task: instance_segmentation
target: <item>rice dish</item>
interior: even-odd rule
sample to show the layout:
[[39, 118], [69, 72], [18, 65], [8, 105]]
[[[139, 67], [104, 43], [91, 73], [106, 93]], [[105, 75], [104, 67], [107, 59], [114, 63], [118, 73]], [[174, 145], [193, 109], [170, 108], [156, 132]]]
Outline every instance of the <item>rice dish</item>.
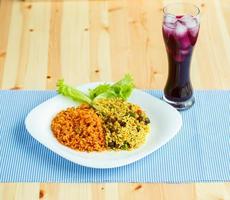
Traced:
[[138, 106], [128, 102], [121, 99], [116, 99], [105, 99], [97, 100], [95, 104], [97, 110], [97, 114], [103, 119], [106, 132], [106, 144], [109, 148], [114, 149], [130, 150], [137, 148], [144, 143], [149, 132], [149, 124], [150, 122], [144, 111]]
[[119, 98], [112, 98], [108, 99], [101, 99], [95, 100], [94, 105], [83, 104], [75, 108], [70, 108], [57, 114], [52, 121], [51, 126], [52, 132], [59, 142], [73, 149], [80, 151], [85, 151], [90, 152], [94, 151], [115, 150], [131, 150], [139, 147], [144, 144], [150, 131], [150, 127], [149, 125], [150, 121], [145, 112], [138, 106]]

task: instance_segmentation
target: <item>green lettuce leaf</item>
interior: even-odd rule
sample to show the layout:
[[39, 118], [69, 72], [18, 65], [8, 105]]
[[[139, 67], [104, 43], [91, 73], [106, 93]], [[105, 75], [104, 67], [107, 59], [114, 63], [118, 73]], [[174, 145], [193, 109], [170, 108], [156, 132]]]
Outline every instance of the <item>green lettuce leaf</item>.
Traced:
[[113, 85], [112, 84], [112, 89], [114, 90], [118, 97], [122, 98], [126, 100], [131, 94], [134, 88], [134, 85], [132, 76], [130, 74], [126, 74], [124, 77], [124, 78], [117, 82]]
[[83, 103], [83, 102], [85, 103], [92, 104], [92, 100], [84, 93], [83, 92], [72, 87], [66, 84], [65, 84], [64, 80], [58, 80], [57, 85], [57, 91], [58, 93], [63, 95], [69, 97], [75, 101]]
[[93, 99], [106, 98], [112, 98], [117, 97], [121, 98], [125, 100], [130, 96], [134, 88], [134, 85], [132, 76], [128, 74], [127, 73], [124, 77], [124, 78], [117, 82], [112, 85], [106, 84], [102, 84], [98, 86], [92, 90], [89, 90], [90, 97], [93, 101]]
[[123, 79], [113, 84], [102, 84], [98, 86], [93, 89], [89, 89], [89, 96], [87, 95], [83, 92], [68, 85], [63, 81], [65, 80], [59, 80], [57, 83], [57, 92], [62, 95], [69, 97], [75, 101], [78, 102], [83, 103], [87, 103], [93, 106], [94, 106], [93, 102], [95, 99], [104, 98], [121, 98], [125, 100], [130, 96], [134, 88], [134, 85], [132, 76], [128, 74], [126, 74]]
[[92, 100], [93, 99], [103, 93], [107, 92], [110, 88], [111, 86], [108, 84], [102, 84], [93, 89], [89, 89], [89, 96]]

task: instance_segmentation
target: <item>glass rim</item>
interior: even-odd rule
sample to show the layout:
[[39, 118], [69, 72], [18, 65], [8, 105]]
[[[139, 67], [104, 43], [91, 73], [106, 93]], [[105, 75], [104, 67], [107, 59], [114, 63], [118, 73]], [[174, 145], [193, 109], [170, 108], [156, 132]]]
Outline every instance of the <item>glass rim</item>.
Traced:
[[169, 12], [167, 10], [170, 6], [179, 5], [187, 5], [192, 6], [195, 10], [195, 14], [191, 16], [193, 17], [197, 17], [200, 13], [200, 11], [199, 7], [194, 4], [186, 2], [180, 2], [182, 3], [177, 2], [179, 3], [170, 3], [163, 7], [163, 11], [164, 15], [169, 15], [177, 17], [176, 16], [176, 15]]

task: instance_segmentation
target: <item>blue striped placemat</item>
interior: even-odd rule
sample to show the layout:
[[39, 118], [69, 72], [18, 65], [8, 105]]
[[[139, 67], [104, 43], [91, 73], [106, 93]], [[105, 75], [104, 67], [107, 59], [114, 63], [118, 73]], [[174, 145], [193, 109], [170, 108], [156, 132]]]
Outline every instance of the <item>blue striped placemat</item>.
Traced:
[[[113, 169], [95, 169], [83, 167], [66, 160], [52, 152], [32, 138], [25, 129], [24, 120], [31, 109], [46, 100], [56, 95], [55, 91], [14, 91], [2, 90], [0, 93], [0, 154], [1, 163], [0, 170], [0, 182], [165, 182], [170, 183], [224, 181], [230, 181], [230, 91], [195, 91], [196, 104], [189, 110], [182, 112], [183, 126], [177, 136], [164, 146], [150, 155], [141, 160], [126, 166]], [[161, 91], [146, 91], [157, 97], [161, 97]]]

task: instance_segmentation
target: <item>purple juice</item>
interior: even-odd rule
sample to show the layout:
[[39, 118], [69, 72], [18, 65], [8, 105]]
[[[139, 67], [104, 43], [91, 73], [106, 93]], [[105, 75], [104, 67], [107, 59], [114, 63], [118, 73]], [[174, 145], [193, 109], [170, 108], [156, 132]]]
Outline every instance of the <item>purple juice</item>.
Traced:
[[163, 29], [163, 36], [167, 52], [169, 69], [167, 82], [164, 91], [164, 95], [167, 100], [175, 102], [183, 102], [190, 99], [193, 95], [193, 91], [190, 79], [190, 64], [194, 46], [197, 40], [198, 35], [199, 31], [199, 24], [198, 20], [194, 17], [189, 15], [179, 16], [169, 15], [164, 16]]

